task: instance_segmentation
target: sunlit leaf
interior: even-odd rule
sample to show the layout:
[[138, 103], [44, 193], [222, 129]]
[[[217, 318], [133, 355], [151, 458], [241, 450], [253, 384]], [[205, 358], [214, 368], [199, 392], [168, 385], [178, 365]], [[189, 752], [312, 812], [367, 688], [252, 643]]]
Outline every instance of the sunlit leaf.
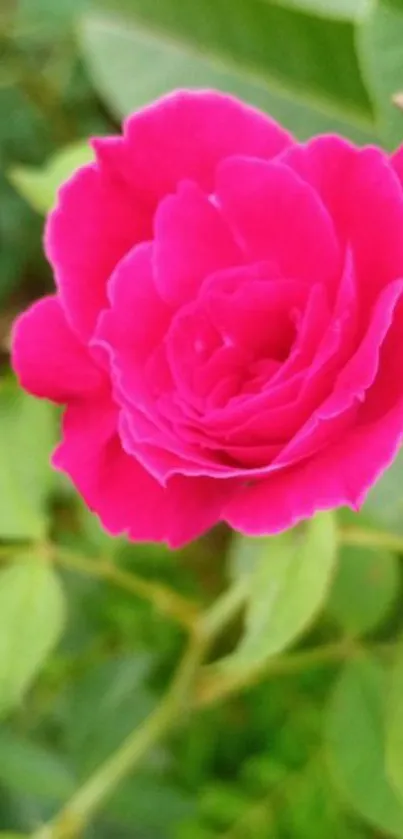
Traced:
[[55, 438], [55, 416], [53, 407], [46, 402], [32, 398], [12, 385], [4, 382], [0, 386], [0, 539], [39, 539], [45, 535], [47, 527], [47, 499], [52, 486], [53, 476], [49, 461]]
[[393, 96], [401, 90], [403, 81], [403, 64], [402, 53], [403, 31], [403, 4], [399, 10], [386, 2], [372, 3], [372, 12], [367, 15], [362, 24], [357, 30], [357, 42], [361, 58], [361, 63], [373, 100], [377, 122], [378, 132], [381, 139], [390, 149], [401, 144], [403, 137], [403, 115], [393, 103]]
[[241, 74], [255, 76], [265, 85], [306, 98], [306, 105], [313, 101], [331, 110], [333, 106], [348, 111], [354, 116], [371, 117], [371, 106], [361, 76], [354, 40], [354, 27], [351, 22], [328, 18], [302, 10], [269, 0], [233, 0], [229, 8], [227, 0], [215, 0], [214, 4], [196, 3], [192, 0], [162, 0], [151, 4], [146, 0], [101, 0], [97, 0], [97, 5], [105, 5], [115, 12], [120, 9], [144, 32], [159, 32], [166, 41], [173, 39], [193, 54], [209, 56], [229, 69], [236, 64]]
[[274, 656], [294, 642], [313, 622], [326, 602], [336, 564], [337, 548], [335, 521], [331, 513], [322, 513], [301, 526], [275, 537], [252, 539], [237, 537], [232, 558], [234, 576], [247, 574], [248, 592], [244, 632], [234, 653], [208, 668], [205, 679], [214, 687], [214, 683], [237, 684], [248, 680], [248, 674], [258, 671]]
[[65, 603], [59, 580], [52, 567], [44, 558], [32, 554], [22, 558], [15, 559], [12, 564], [0, 573], [0, 714], [4, 714], [19, 702], [37, 675], [49, 654], [60, 638], [63, 629], [65, 616]]
[[8, 175], [10, 181], [14, 187], [27, 202], [36, 210], [41, 213], [47, 213], [55, 203], [57, 192], [62, 183], [70, 177], [76, 169], [93, 160], [93, 153], [88, 142], [81, 142], [71, 146], [64, 148], [43, 167], [37, 168], [26, 166], [15, 166], [9, 170]]
[[273, 0], [271, 1], [287, 8], [292, 8], [301, 11], [305, 11], [332, 19], [355, 20], [361, 19], [371, 9], [371, 0]]
[[[329, 101], [306, 95], [305, 100], [297, 77], [288, 87], [279, 82], [279, 74], [244, 67], [236, 52], [231, 54], [230, 45], [221, 46], [220, 37], [229, 27], [220, 27], [217, 32], [218, 19], [216, 15], [206, 15], [206, 10], [193, 4], [191, 13], [175, 3], [175, 13], [184, 13], [184, 31], [178, 26], [176, 37], [172, 37], [171, 26], [164, 23], [172, 3], [157, 5], [162, 17], [161, 25], [154, 25], [139, 13], [137, 6], [129, 6], [133, 16], [126, 19], [97, 13], [85, 16], [81, 29], [82, 50], [95, 86], [114, 115], [121, 117], [176, 88], [186, 87], [216, 88], [238, 96], [270, 113], [302, 139], [319, 132], [338, 131], [358, 141], [366, 142], [373, 136], [371, 118], [364, 104], [362, 110], [352, 113], [347, 104], [346, 111]], [[303, 45], [283, 45], [268, 24], [260, 24], [261, 52], [265, 55], [271, 42], [277, 51], [290, 54], [295, 46], [295, 67], [300, 68], [298, 53], [302, 59]], [[214, 50], [201, 48], [199, 37], [210, 26], [217, 42]], [[233, 18], [232, 25], [235, 29], [232, 37], [245, 41], [244, 21]], [[305, 49], [317, 42], [310, 33]], [[298, 38], [299, 29], [292, 25], [292, 37]], [[144, 9], [157, 10], [156, 6], [144, 3]], [[202, 15], [203, 29], [197, 24], [200, 13]], [[259, 30], [259, 22], [255, 21], [254, 28]], [[192, 30], [190, 34], [186, 28], [188, 24]], [[350, 91], [352, 73], [349, 77]], [[199, 8], [198, 16], [193, 14]]]

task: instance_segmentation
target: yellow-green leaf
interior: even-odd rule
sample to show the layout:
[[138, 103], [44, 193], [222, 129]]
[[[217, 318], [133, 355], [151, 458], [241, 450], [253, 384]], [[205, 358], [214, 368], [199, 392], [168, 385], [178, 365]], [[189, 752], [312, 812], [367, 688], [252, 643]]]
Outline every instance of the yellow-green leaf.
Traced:
[[325, 604], [330, 589], [337, 558], [337, 544], [335, 520], [332, 513], [322, 513], [300, 526], [278, 536], [253, 539], [237, 536], [232, 557], [233, 577], [244, 576], [247, 589], [247, 600], [244, 631], [238, 646], [232, 654], [205, 669], [205, 679], [215, 692], [215, 684], [235, 687], [246, 683], [263, 669], [271, 658], [290, 646], [313, 622]]
[[15, 166], [8, 171], [8, 178], [16, 190], [34, 209], [43, 214], [47, 213], [55, 203], [57, 192], [62, 183], [68, 179], [76, 169], [93, 160], [94, 154], [86, 140], [64, 148], [57, 154], [44, 166], [40, 168], [29, 166]]
[[0, 388], [0, 538], [4, 540], [17, 540], [40, 539], [46, 535], [47, 527], [47, 502], [54, 478], [50, 463], [50, 456], [55, 440], [55, 415], [53, 405], [29, 396], [12, 384], [3, 382]]
[[63, 629], [65, 617], [65, 604], [63, 592], [58, 578], [49, 562], [40, 556], [32, 554], [15, 560], [4, 570], [0, 573], [0, 715], [4, 715], [14, 706], [19, 703], [40, 670], [47, 657], [58, 641]]

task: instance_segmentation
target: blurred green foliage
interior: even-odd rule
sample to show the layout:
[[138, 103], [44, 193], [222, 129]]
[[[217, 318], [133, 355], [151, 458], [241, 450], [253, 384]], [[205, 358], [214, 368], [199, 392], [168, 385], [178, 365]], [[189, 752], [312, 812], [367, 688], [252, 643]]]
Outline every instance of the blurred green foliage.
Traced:
[[403, 0], [67, 0], [1, 0], [0, 11], [0, 343], [2, 366], [0, 385], [0, 591], [0, 838], [19, 839], [53, 815], [73, 791], [152, 710], [165, 690], [183, 645], [183, 631], [114, 573], [114, 568], [203, 604], [213, 602], [229, 580], [246, 580], [248, 594], [245, 621], [233, 621], [216, 645], [198, 683], [199, 706], [166, 741], [151, 751], [138, 773], [128, 777], [86, 835], [89, 839], [383, 839], [403, 836], [403, 711], [402, 620], [403, 486], [401, 457], [375, 488], [360, 516], [342, 512], [336, 520], [317, 519], [294, 548], [295, 534], [254, 542], [233, 538], [221, 528], [176, 555], [156, 546], [135, 546], [107, 537], [64, 480], [51, 472], [47, 462], [58, 431], [56, 411], [18, 392], [7, 368], [8, 328], [17, 311], [52, 285], [41, 246], [42, 215], [52, 204], [60, 182], [91, 154], [85, 138], [114, 131], [123, 115], [175, 86], [220, 87], [270, 112], [303, 140], [318, 131], [340, 131], [356, 142], [378, 142], [391, 150], [403, 136], [403, 115], [392, 105], [392, 96], [403, 89]]

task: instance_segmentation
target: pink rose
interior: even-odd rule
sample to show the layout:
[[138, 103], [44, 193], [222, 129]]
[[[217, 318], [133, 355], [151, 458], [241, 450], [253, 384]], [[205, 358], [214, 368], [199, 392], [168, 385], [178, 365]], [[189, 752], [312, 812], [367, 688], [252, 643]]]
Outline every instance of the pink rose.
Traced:
[[18, 319], [14, 332], [13, 363], [23, 386], [35, 395], [66, 404], [62, 440], [54, 456], [54, 465], [67, 473], [111, 534], [126, 533], [134, 540], [165, 540], [173, 547], [189, 541], [220, 520], [247, 534], [268, 534], [288, 527], [318, 510], [361, 503], [368, 489], [396, 454], [403, 432], [403, 150], [391, 158], [377, 148], [358, 149], [337, 136], [323, 136], [301, 145], [265, 115], [216, 92], [178, 92], [128, 118], [122, 136], [94, 140], [96, 163], [81, 168], [63, 187], [46, 227], [46, 251], [55, 273], [57, 293], [38, 302]]

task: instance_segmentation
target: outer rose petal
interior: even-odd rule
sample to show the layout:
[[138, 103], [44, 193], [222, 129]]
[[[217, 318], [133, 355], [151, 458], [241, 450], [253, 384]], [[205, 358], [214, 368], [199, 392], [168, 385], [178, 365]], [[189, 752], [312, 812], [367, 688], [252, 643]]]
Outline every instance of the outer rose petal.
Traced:
[[98, 514], [105, 528], [114, 535], [126, 532], [135, 541], [167, 541], [171, 547], [177, 547], [199, 536], [219, 520], [224, 502], [230, 495], [228, 484], [204, 478], [173, 477], [166, 488], [162, 488], [136, 460], [124, 452], [116, 432], [117, 412], [107, 393], [97, 399], [78, 401], [67, 408], [64, 420], [64, 438], [54, 455], [54, 465], [69, 475], [92, 510]]
[[266, 115], [234, 98], [215, 91], [188, 91], [184, 90], [168, 95], [129, 117], [124, 125], [124, 138], [107, 138], [96, 141], [95, 146], [101, 164], [129, 184], [138, 196], [145, 197], [155, 204], [167, 193], [174, 191], [180, 179], [192, 179], [209, 192], [213, 187], [215, 170], [219, 161], [233, 154], [243, 154], [270, 159], [292, 143], [290, 135], [280, 126]]
[[212, 92], [189, 92], [184, 91], [165, 97], [130, 117], [125, 126], [125, 136], [93, 140], [98, 162], [82, 168], [60, 191], [58, 206], [49, 217], [45, 239], [47, 255], [54, 269], [56, 278], [70, 321], [79, 334], [84, 337], [91, 335], [100, 309], [106, 304], [106, 281], [117, 263], [134, 244], [150, 238], [153, 213], [159, 200], [175, 188], [181, 179], [192, 178], [205, 187], [212, 183], [216, 165], [222, 158], [234, 153], [244, 153], [271, 158], [292, 142], [289, 135], [270, 118], [228, 96]]
[[96, 365], [89, 352], [79, 341], [67, 322], [59, 301], [56, 297], [46, 297], [36, 303], [17, 319], [13, 327], [12, 350], [12, 363], [22, 386], [35, 395], [62, 403], [72, 398], [98, 389], [103, 384], [104, 374]]
[[347, 505], [356, 508], [363, 502], [370, 487], [390, 464], [397, 453], [403, 434], [403, 398], [391, 411], [375, 423], [356, 427], [346, 434], [340, 442], [300, 464], [273, 474], [268, 479], [239, 491], [224, 511], [224, 519], [236, 529], [249, 535], [261, 535], [279, 532], [294, 525], [303, 519], [311, 517], [315, 512]]
[[318, 136], [304, 144], [295, 144], [284, 151], [278, 159], [287, 166], [312, 186], [327, 208], [336, 230], [344, 242], [346, 235], [346, 191], [359, 151], [343, 138], [333, 135]]
[[361, 306], [363, 314], [372, 303], [383, 286], [403, 275], [403, 238], [401, 234], [403, 226], [403, 152], [399, 152], [391, 159], [379, 149], [372, 147], [357, 150], [339, 137], [318, 137], [304, 146], [295, 146], [285, 151], [280, 159], [309, 182], [319, 192], [329, 211], [341, 240], [348, 241], [353, 256], [363, 302]]
[[45, 247], [48, 258], [53, 268], [57, 285], [69, 319], [77, 334], [86, 340], [91, 336], [100, 310], [107, 305], [107, 280], [120, 259], [135, 243], [150, 237], [152, 214], [144, 201], [137, 200], [125, 183], [100, 170], [96, 163], [80, 168], [60, 190], [57, 207], [49, 214], [45, 234]]

